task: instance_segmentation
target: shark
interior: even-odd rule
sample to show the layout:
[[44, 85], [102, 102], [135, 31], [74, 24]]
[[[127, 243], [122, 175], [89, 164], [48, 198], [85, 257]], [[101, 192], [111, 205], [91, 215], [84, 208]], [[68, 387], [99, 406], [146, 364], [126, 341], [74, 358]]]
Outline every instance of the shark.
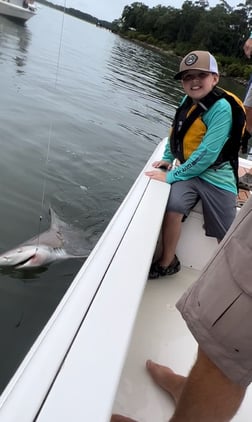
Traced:
[[25, 269], [43, 267], [47, 266], [53, 262], [73, 258], [81, 258], [86, 259], [90, 252], [83, 232], [79, 229], [62, 221], [53, 209], [50, 206], [49, 211], [51, 221], [49, 229], [26, 241], [14, 248], [1, 254], [0, 255], [0, 268], [12, 267], [16, 269]]

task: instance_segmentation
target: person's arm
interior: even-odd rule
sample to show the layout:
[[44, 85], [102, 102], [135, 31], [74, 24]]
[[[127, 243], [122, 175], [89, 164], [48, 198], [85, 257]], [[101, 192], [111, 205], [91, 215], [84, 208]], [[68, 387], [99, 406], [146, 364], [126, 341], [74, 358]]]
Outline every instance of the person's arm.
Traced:
[[249, 37], [244, 44], [243, 48], [244, 52], [244, 53], [248, 59], [250, 59], [252, 54], [252, 32]]

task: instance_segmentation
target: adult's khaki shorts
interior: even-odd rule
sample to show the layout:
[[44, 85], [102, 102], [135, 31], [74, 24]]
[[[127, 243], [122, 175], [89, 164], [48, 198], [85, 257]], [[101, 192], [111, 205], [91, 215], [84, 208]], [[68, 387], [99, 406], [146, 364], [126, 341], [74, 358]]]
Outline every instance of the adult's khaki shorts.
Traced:
[[234, 382], [243, 386], [249, 385], [252, 380], [252, 196], [242, 208], [218, 248], [217, 252], [207, 265], [197, 282], [193, 284], [181, 298], [176, 305], [200, 347], [224, 374]]

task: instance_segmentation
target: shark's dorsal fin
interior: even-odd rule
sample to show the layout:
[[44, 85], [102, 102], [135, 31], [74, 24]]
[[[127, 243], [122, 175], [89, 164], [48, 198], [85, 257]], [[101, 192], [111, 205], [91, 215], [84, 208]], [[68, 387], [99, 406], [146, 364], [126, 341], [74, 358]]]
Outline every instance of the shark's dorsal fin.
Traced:
[[60, 219], [57, 215], [56, 212], [51, 208], [53, 207], [49, 207], [49, 212], [51, 219], [51, 229], [55, 230], [56, 231], [60, 231], [60, 227], [68, 226], [67, 225], [67, 224]]

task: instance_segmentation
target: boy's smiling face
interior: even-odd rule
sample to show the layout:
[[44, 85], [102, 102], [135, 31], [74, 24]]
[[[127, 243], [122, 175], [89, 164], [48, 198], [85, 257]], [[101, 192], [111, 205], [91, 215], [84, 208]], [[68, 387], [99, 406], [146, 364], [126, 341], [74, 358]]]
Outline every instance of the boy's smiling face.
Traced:
[[217, 84], [219, 80], [219, 75], [215, 73], [197, 70], [190, 70], [183, 73], [182, 78], [181, 77], [183, 87], [186, 94], [192, 98], [193, 100], [198, 101], [207, 95]]

